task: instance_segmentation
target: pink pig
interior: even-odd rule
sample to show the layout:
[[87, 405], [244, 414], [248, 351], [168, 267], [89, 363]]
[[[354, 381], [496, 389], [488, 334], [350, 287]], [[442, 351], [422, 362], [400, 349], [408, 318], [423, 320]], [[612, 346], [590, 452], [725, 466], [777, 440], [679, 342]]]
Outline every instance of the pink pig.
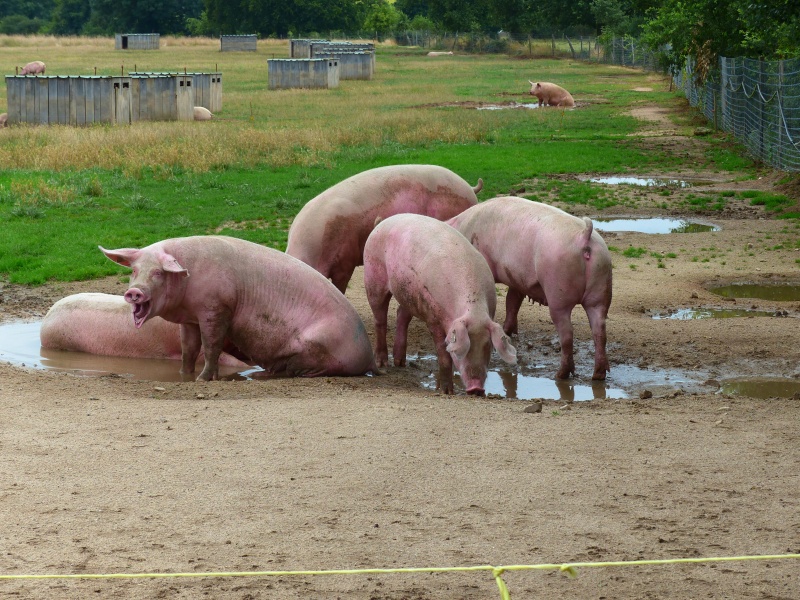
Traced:
[[387, 218], [378, 224], [368, 238], [364, 250], [364, 278], [367, 296], [375, 318], [376, 336], [375, 354], [378, 366], [386, 366], [388, 359], [386, 336], [388, 306], [393, 294], [399, 304], [393, 353], [395, 367], [405, 365], [408, 327], [413, 316], [422, 319], [433, 336], [438, 358], [438, 387], [448, 394], [453, 394], [453, 364], [457, 367], [468, 394], [483, 395], [492, 345], [504, 361], [516, 364], [516, 351], [498, 324], [493, 321], [496, 307], [496, 292], [491, 272], [484, 259], [460, 233], [432, 217], [412, 214], [402, 214]]
[[426, 215], [441, 220], [446, 220], [477, 203], [477, 194], [483, 186], [481, 179], [474, 188], [449, 169], [433, 165], [415, 165], [411, 164], [375, 168], [355, 175], [333, 186], [308, 202], [295, 217], [289, 232], [286, 252], [315, 268], [326, 277], [331, 278], [335, 286], [344, 294], [355, 267], [363, 264], [364, 246], [377, 218], [384, 218], [401, 213], [414, 213]]
[[293, 376], [360, 375], [376, 369], [364, 323], [351, 304], [332, 284], [313, 269], [286, 254], [240, 239], [223, 236], [196, 236], [163, 240], [141, 249], [102, 250], [109, 259], [134, 270], [125, 299], [132, 307], [133, 321], [137, 328], [156, 316], [181, 324], [182, 373], [192, 373], [202, 345], [206, 365], [197, 380], [210, 380], [218, 377], [218, 358], [227, 338], [251, 362], [264, 368], [267, 374]]
[[[62, 298], [50, 308], [41, 324], [40, 337], [42, 347], [48, 349], [82, 352], [99, 355], [138, 358], [181, 360], [180, 325], [158, 318], [150, 319], [139, 328], [131, 328], [131, 307], [122, 296], [99, 293], [79, 293]], [[226, 352], [222, 352], [219, 361], [221, 365], [247, 369], [249, 365], [235, 358]]]
[[20, 75], [36, 75], [40, 74], [44, 76], [46, 67], [45, 63], [41, 61], [32, 61], [24, 66], [20, 71]]
[[529, 81], [531, 85], [530, 95], [537, 97], [539, 106], [545, 105], [563, 107], [574, 107], [575, 103], [573, 98], [569, 92], [563, 88], [555, 84], [547, 82], [540, 82], [536, 83]]
[[609, 367], [606, 352], [606, 320], [612, 297], [612, 268], [610, 254], [601, 236], [593, 230], [592, 220], [578, 218], [552, 206], [516, 197], [500, 197], [484, 202], [447, 221], [469, 240], [486, 259], [492, 271], [495, 281], [509, 286], [506, 301], [506, 320], [503, 328], [508, 336], [518, 332], [518, 313], [525, 296], [549, 307], [550, 314], [558, 332], [561, 345], [561, 363], [556, 377], [567, 378], [575, 371], [573, 355], [573, 329], [570, 317], [574, 305], [581, 304], [588, 316], [595, 347], [595, 363], [593, 379], [604, 380]]

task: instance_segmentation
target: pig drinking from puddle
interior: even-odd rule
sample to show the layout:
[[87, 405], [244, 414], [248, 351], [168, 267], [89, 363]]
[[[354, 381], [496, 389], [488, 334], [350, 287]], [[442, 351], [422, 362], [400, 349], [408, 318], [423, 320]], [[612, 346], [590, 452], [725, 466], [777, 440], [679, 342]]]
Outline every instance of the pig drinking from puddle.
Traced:
[[397, 315], [393, 355], [395, 367], [405, 365], [408, 326], [414, 316], [425, 322], [434, 340], [438, 361], [438, 386], [444, 393], [453, 394], [453, 365], [457, 368], [468, 394], [483, 395], [490, 355], [493, 346], [505, 362], [516, 364], [516, 351], [498, 324], [493, 321], [496, 307], [496, 293], [492, 274], [485, 260], [459, 232], [436, 219], [416, 214], [399, 214], [381, 221], [369, 236], [364, 249], [364, 278], [367, 296], [375, 318], [376, 338], [375, 353], [378, 366], [386, 366], [388, 359], [387, 334], [387, 316], [390, 300], [393, 295], [400, 306]]
[[298, 376], [361, 375], [374, 370], [374, 360], [364, 325], [354, 308], [338, 290], [315, 270], [286, 254], [241, 239], [223, 236], [195, 236], [163, 240], [141, 249], [129, 248], [110, 250], [100, 248], [109, 259], [133, 269], [130, 286], [124, 297], [131, 306], [135, 326], [139, 327], [156, 316], [181, 325], [182, 373], [192, 373], [202, 345], [205, 365], [197, 380], [217, 379], [219, 356], [228, 339], [247, 360], [262, 367], [268, 375]]

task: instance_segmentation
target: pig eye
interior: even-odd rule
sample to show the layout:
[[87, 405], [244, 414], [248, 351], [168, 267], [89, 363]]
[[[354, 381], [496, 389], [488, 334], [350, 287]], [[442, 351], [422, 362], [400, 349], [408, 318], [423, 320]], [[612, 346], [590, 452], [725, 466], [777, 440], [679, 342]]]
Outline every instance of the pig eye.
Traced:
[[161, 278], [163, 275], [163, 271], [159, 269], [155, 269], [152, 274], [154, 278]]

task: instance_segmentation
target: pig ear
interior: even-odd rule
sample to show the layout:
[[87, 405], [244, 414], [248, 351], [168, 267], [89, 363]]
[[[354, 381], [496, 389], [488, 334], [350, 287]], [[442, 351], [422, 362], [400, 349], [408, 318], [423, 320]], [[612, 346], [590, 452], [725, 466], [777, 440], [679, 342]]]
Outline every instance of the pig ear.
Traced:
[[448, 334], [446, 350], [451, 353], [460, 360], [467, 356], [470, 346], [470, 341], [467, 329], [463, 321], [459, 320], [453, 323]]
[[159, 261], [165, 272], [184, 274], [187, 276], [189, 275], [188, 270], [182, 267], [175, 257], [168, 253], [162, 252], [159, 256]]
[[505, 334], [499, 324], [492, 322], [490, 328], [492, 343], [494, 347], [504, 361], [510, 364], [516, 364], [517, 360], [516, 351], [515, 347], [511, 344], [510, 340]]
[[100, 246], [97, 247], [111, 260], [125, 267], [130, 267], [139, 255], [140, 249], [126, 248], [114, 250], [108, 250]]

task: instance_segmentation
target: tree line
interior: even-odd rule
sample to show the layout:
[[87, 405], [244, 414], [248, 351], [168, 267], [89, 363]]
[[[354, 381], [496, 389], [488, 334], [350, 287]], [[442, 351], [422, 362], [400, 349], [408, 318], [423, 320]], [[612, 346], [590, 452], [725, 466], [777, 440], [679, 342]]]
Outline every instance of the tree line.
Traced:
[[329, 31], [370, 32], [377, 34], [413, 30], [495, 34], [501, 30], [512, 34], [541, 36], [563, 31], [572, 35], [635, 36], [654, 49], [661, 48], [666, 66], [678, 66], [690, 55], [701, 69], [714, 66], [717, 56], [744, 56], [769, 60], [800, 56], [800, 2], [794, 0], [392, 0], [0, 0], [0, 34], [107, 35], [123, 32], [206, 36], [255, 33], [262, 37], [323, 37]]

